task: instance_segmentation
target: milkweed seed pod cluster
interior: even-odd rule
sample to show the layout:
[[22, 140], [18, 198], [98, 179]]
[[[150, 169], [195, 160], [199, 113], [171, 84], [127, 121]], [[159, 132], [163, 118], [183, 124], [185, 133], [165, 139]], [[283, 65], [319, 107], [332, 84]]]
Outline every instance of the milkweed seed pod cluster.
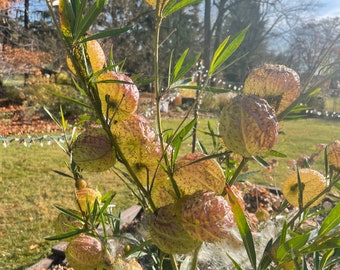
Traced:
[[220, 195], [225, 187], [225, 178], [222, 170], [219, 164], [213, 159], [205, 159], [206, 155], [197, 152], [185, 155], [177, 160], [173, 177], [179, 192], [180, 196], [175, 193], [172, 183], [167, 175], [156, 177], [151, 195], [154, 203], [158, 209], [151, 217], [150, 226], [150, 236], [153, 243], [164, 252], [169, 253], [188, 253], [197, 247], [203, 242], [216, 242], [229, 236], [230, 228], [235, 224], [233, 214], [227, 201], [224, 197]]
[[246, 79], [244, 86], [244, 95], [239, 95], [235, 97], [226, 104], [222, 110], [219, 121], [219, 131], [226, 148], [245, 157], [259, 156], [264, 155], [270, 151], [277, 142], [278, 132], [278, 124], [277, 115], [286, 109], [298, 97], [300, 81], [298, 74], [293, 70], [281, 65], [271, 65], [267, 64], [256, 69], [252, 70]]
[[[304, 206], [312, 200], [324, 190], [327, 186], [325, 178], [322, 174], [315, 170], [307, 168], [298, 170], [298, 172], [293, 172], [283, 181], [282, 186], [282, 192], [287, 201], [293, 206], [298, 207], [299, 205], [299, 197], [300, 191], [298, 178], [300, 178], [302, 195], [302, 206]], [[319, 204], [322, 200], [324, 196], [321, 196], [311, 204], [311, 207]]]

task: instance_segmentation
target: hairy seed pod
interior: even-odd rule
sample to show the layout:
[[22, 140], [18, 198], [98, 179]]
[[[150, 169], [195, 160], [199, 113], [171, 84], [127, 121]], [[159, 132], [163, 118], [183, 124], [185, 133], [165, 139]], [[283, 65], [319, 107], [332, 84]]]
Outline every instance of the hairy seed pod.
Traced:
[[190, 235], [193, 238], [203, 242], [215, 242], [227, 238], [230, 234], [231, 227], [235, 224], [233, 213], [229, 204], [224, 198], [211, 191], [198, 191], [191, 195], [184, 196], [179, 202], [180, 208], [180, 217], [184, 228]]
[[266, 99], [271, 106], [276, 112], [278, 114], [285, 110], [285, 109], [295, 101], [299, 94], [300, 80], [299, 76], [294, 70], [287, 67], [283, 65], [278, 65], [266, 64], [258, 68], [253, 69], [247, 77], [245, 81], [244, 88], [244, 95], [252, 94], [257, 95], [262, 98]]
[[[187, 154], [177, 160], [175, 167], [174, 179], [177, 185], [181, 195], [189, 195], [194, 193], [199, 190], [209, 190], [217, 193], [221, 193], [225, 186], [225, 177], [221, 166], [213, 159], [203, 159], [207, 156], [202, 153], [196, 152]], [[152, 192], [152, 197], [156, 206], [159, 207], [175, 202], [174, 189], [172, 183], [167, 177], [165, 177], [155, 180]]]
[[101, 128], [90, 128], [79, 135], [76, 139], [72, 146], [72, 157], [76, 164], [81, 168], [86, 171], [93, 172], [99, 172], [104, 171], [110, 168], [115, 164], [116, 160], [115, 150], [111, 145], [108, 137], [105, 131]]
[[[54, 227], [56, 235], [57, 234], [63, 234], [71, 232], [71, 231], [83, 228], [84, 224], [79, 220], [62, 212], [58, 214], [58, 216], [54, 223]], [[72, 209], [67, 209], [77, 215], [81, 216], [81, 213]], [[64, 238], [63, 241], [70, 241], [76, 237], [70, 237], [68, 238]]]
[[143, 270], [142, 266], [135, 260], [126, 261], [121, 258], [122, 257], [117, 257], [114, 262], [111, 269], [116, 270]]
[[97, 190], [90, 188], [83, 188], [76, 191], [76, 196], [77, 202], [80, 208], [83, 212], [88, 212], [88, 207], [86, 206], [89, 206], [89, 210], [92, 211], [96, 198], [100, 204], [101, 200], [101, 193]]
[[[122, 153], [136, 174], [141, 184], [145, 186], [150, 183], [163, 157], [163, 150], [157, 138], [153, 128], [145, 117], [138, 115], [132, 114], [125, 120], [116, 122], [111, 125], [111, 131], [115, 138], [117, 143], [120, 147]], [[169, 145], [165, 150], [170, 157], [172, 149]]]
[[[97, 40], [91, 40], [87, 42], [86, 43], [86, 48], [88, 56], [91, 66], [93, 72], [99, 71], [100, 70], [104, 67], [106, 63], [106, 59], [105, 54], [101, 46]], [[70, 58], [71, 57], [67, 57], [67, 65], [70, 71], [75, 75], [77, 75], [77, 73]]]
[[221, 113], [219, 121], [219, 131], [222, 139], [226, 147], [230, 150], [245, 157], [259, 156], [264, 155], [273, 148], [277, 140], [278, 134], [278, 122], [274, 111], [267, 102], [268, 101], [253, 95], [243, 96], [238, 95], [226, 104]]
[[[323, 175], [317, 171], [307, 168], [305, 168], [298, 171], [301, 182], [302, 190], [302, 202], [303, 206], [309, 202], [324, 190], [328, 186]], [[297, 172], [293, 172], [283, 181], [282, 186], [282, 192], [287, 201], [293, 206], [298, 207], [299, 205], [299, 191], [298, 176]], [[315, 206], [319, 204], [322, 200], [324, 196], [320, 196], [311, 206]]]
[[166, 253], [171, 254], [184, 254], [189, 252], [193, 250], [201, 244], [201, 242], [192, 238], [183, 227], [177, 216], [177, 211], [174, 204], [172, 204], [159, 208], [155, 214], [151, 217], [150, 226], [150, 233], [151, 241], [161, 250]]
[[97, 83], [99, 97], [101, 101], [102, 111], [103, 115], [111, 121], [120, 121], [125, 119], [136, 111], [138, 104], [139, 96], [139, 92], [136, 86], [131, 79], [126, 75], [122, 73], [109, 71], [102, 74], [98, 76]]
[[82, 234], [79, 235], [69, 243], [66, 249], [65, 254], [67, 260], [70, 265], [75, 269], [89, 270], [98, 269], [103, 269], [99, 267], [104, 266], [105, 260], [105, 252], [101, 242], [98, 239], [88, 235]]
[[327, 159], [329, 165], [332, 170], [340, 171], [340, 141], [338, 140], [333, 141], [328, 147]]

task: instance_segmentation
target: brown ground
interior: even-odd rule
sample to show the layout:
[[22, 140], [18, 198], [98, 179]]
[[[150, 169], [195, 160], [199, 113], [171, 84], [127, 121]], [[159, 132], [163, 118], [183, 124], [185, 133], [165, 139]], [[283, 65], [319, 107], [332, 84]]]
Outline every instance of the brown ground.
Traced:
[[51, 120], [41, 115], [35, 115], [30, 113], [26, 111], [25, 107], [21, 106], [13, 105], [8, 105], [10, 106], [0, 107], [0, 137], [2, 136], [6, 137], [16, 135], [30, 134], [47, 133], [55, 132], [60, 131], [60, 128]]

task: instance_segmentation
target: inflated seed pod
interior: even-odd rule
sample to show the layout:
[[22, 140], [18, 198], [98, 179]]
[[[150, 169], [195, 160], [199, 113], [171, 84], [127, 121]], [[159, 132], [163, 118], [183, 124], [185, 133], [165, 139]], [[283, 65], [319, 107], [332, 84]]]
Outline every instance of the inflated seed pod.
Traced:
[[[315, 170], [307, 168], [305, 168], [298, 171], [301, 182], [302, 190], [302, 202], [303, 206], [309, 202], [325, 189], [327, 185], [325, 178], [322, 174]], [[299, 191], [298, 176], [297, 172], [292, 172], [282, 183], [282, 192], [287, 201], [293, 206], [298, 207], [299, 205]], [[311, 206], [311, 207], [319, 204], [325, 196], [320, 196]]]
[[96, 198], [100, 204], [101, 200], [101, 193], [97, 190], [90, 188], [83, 188], [76, 191], [76, 197], [77, 203], [82, 211], [84, 212], [88, 212], [88, 208], [87, 205], [89, 205], [89, 210], [92, 211]]
[[120, 257], [116, 257], [111, 269], [114, 270], [143, 270], [142, 266], [135, 260], [131, 260], [129, 261], [124, 260]]
[[98, 239], [88, 235], [83, 234], [79, 235], [69, 243], [66, 249], [65, 254], [68, 264], [76, 270], [85, 270], [102, 269], [105, 264], [105, 250], [102, 244]]
[[124, 74], [118, 72], [108, 71], [98, 76], [97, 81], [97, 85], [99, 97], [101, 101], [102, 112], [104, 116], [108, 118], [108, 120], [115, 122], [116, 121], [120, 121], [125, 119], [136, 111], [138, 104], [139, 96], [139, 92], [136, 86], [133, 82], [131, 78]]
[[218, 195], [211, 191], [198, 191], [191, 195], [184, 196], [178, 203], [180, 206], [180, 218], [184, 228], [192, 238], [204, 242], [216, 242], [229, 236], [231, 228], [235, 223], [233, 213], [230, 206], [224, 197]]
[[81, 168], [86, 171], [93, 172], [99, 172], [104, 171], [110, 168], [114, 165], [116, 161], [116, 157], [115, 150], [111, 145], [108, 136], [105, 131], [101, 128], [89, 128], [78, 136], [72, 146], [72, 157], [75, 163]]
[[193, 250], [199, 246], [201, 242], [193, 239], [183, 227], [178, 217], [178, 210], [176, 210], [174, 203], [166, 206], [159, 208], [155, 214], [151, 217], [150, 226], [150, 233], [151, 241], [161, 250], [166, 253], [171, 254], [184, 254], [189, 252]]
[[327, 156], [328, 163], [331, 169], [338, 171], [340, 171], [340, 141], [338, 140], [333, 141], [328, 147], [328, 151]]
[[282, 65], [265, 64], [258, 68], [253, 69], [247, 77], [245, 81], [244, 88], [244, 94], [254, 94], [267, 100], [270, 105], [276, 112], [278, 114], [285, 110], [294, 101], [295, 101], [299, 94], [300, 80], [299, 76], [294, 70]]
[[[62, 212], [58, 214], [58, 216], [54, 223], [54, 227], [56, 235], [57, 234], [63, 234], [71, 232], [71, 231], [83, 228], [84, 224], [79, 220], [73, 217]], [[77, 215], [81, 216], [81, 213], [72, 209], [67, 209]], [[71, 237], [69, 238], [64, 238], [63, 241], [70, 241], [76, 237]]]
[[[86, 48], [89, 59], [93, 73], [100, 70], [104, 67], [106, 63], [106, 59], [105, 54], [101, 46], [97, 40], [91, 40], [86, 42]], [[70, 58], [68, 56], [67, 58], [67, 63], [68, 67], [73, 74], [76, 75], [77, 73]]]
[[[174, 180], [175, 180], [181, 195], [189, 195], [194, 193], [199, 190], [209, 190], [217, 193], [221, 193], [225, 186], [225, 177], [221, 166], [213, 159], [204, 159], [206, 155], [199, 152], [187, 154], [178, 159], [175, 166]], [[173, 186], [169, 178], [167, 177], [162, 177], [155, 180], [152, 192], [152, 197], [154, 202], [157, 207], [160, 207], [174, 202], [176, 198]]]
[[219, 133], [226, 147], [230, 150], [245, 157], [259, 156], [264, 155], [270, 151], [277, 141], [278, 133], [278, 123], [275, 112], [265, 100], [254, 95], [242, 96], [240, 95], [235, 97], [225, 105], [221, 113], [219, 121]]

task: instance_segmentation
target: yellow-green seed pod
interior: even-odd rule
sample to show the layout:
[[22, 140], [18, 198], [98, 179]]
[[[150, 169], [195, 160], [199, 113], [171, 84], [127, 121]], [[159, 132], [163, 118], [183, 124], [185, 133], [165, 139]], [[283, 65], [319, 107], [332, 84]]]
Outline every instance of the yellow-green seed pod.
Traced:
[[271, 106], [276, 112], [277, 115], [286, 109], [294, 101], [295, 101], [299, 94], [300, 80], [299, 76], [294, 70], [282, 65], [266, 64], [258, 68], [253, 69], [247, 77], [245, 81], [244, 88], [244, 95], [252, 94], [257, 95], [262, 98], [266, 99]]
[[77, 203], [82, 211], [84, 212], [88, 212], [88, 209], [87, 205], [89, 205], [89, 210], [92, 211], [96, 198], [100, 204], [101, 200], [101, 197], [102, 199], [101, 193], [97, 190], [90, 188], [83, 188], [76, 191], [76, 197]]
[[122, 73], [109, 71], [102, 74], [98, 76], [97, 80], [97, 84], [99, 97], [101, 101], [102, 111], [103, 115], [114, 122], [123, 120], [127, 118], [136, 111], [138, 104], [139, 97], [139, 93], [138, 89], [131, 79], [126, 75]]
[[216, 242], [222, 239], [226, 239], [230, 234], [231, 227], [235, 224], [233, 213], [229, 204], [224, 198], [211, 191], [199, 191], [191, 195], [184, 196], [178, 203], [180, 207], [180, 218], [184, 228], [192, 238], [204, 242]]
[[[302, 188], [302, 202], [303, 206], [305, 205], [313, 199], [324, 190], [328, 186], [323, 175], [317, 171], [308, 168], [304, 168], [299, 170], [299, 174], [301, 182]], [[282, 192], [286, 200], [293, 206], [298, 207], [299, 205], [299, 193], [298, 176], [297, 172], [293, 172], [283, 181], [282, 186]], [[324, 196], [322, 196], [312, 204], [311, 207], [319, 204], [322, 200]]]
[[[105, 54], [101, 46], [97, 40], [91, 40], [87, 42], [86, 43], [86, 48], [90, 64], [91, 64], [91, 68], [93, 73], [102, 69], [106, 64], [106, 59]], [[75, 68], [69, 56], [66, 59], [67, 65], [70, 71], [75, 75], [77, 75], [76, 69]], [[77, 51], [76, 51], [78, 55], [79, 57], [79, 52]], [[80, 56], [79, 59], [81, 59]]]
[[116, 270], [143, 270], [143, 268], [136, 260], [132, 260], [128, 261], [122, 259], [121, 257], [116, 257], [111, 269]]
[[278, 123], [275, 112], [265, 100], [254, 95], [244, 96], [238, 95], [226, 104], [221, 113], [219, 121], [219, 132], [226, 147], [230, 150], [245, 157], [259, 156], [264, 155], [270, 151], [277, 142], [278, 132]]
[[330, 144], [328, 148], [327, 158], [330, 168], [337, 171], [340, 171], [340, 141], [338, 140], [336, 140]]
[[[54, 227], [56, 235], [57, 234], [65, 234], [75, 230], [83, 228], [83, 223], [79, 220], [72, 217], [62, 212], [61, 211], [58, 216], [54, 223]], [[81, 213], [77, 211], [71, 209], [67, 209], [77, 215], [81, 216]], [[69, 237], [71, 238], [66, 238], [62, 240], [64, 241], [70, 241], [76, 237]]]
[[69, 243], [66, 249], [65, 254], [67, 260], [70, 266], [74, 268], [74, 269], [85, 270], [102, 269], [103, 265], [105, 265], [105, 250], [102, 244], [98, 239], [88, 235], [81, 234], [79, 235]]
[[110, 168], [115, 164], [116, 160], [115, 150], [111, 145], [108, 136], [105, 131], [101, 128], [90, 128], [79, 135], [76, 139], [72, 146], [72, 157], [76, 164], [82, 169], [86, 171], [93, 172], [99, 172], [104, 171]]
[[183, 227], [178, 217], [178, 210], [175, 209], [175, 205], [171, 204], [160, 208], [157, 211], [151, 218], [150, 227], [150, 234], [151, 240], [159, 249], [168, 254], [184, 254], [189, 252], [193, 250], [199, 246], [201, 242], [192, 238]]
[[[192, 194], [199, 190], [208, 190], [213, 191], [219, 194], [224, 190], [225, 184], [225, 177], [221, 166], [213, 159], [204, 159], [207, 155], [197, 152], [187, 154], [177, 160], [175, 167], [174, 179], [182, 196]], [[152, 198], [157, 208], [174, 202], [176, 198], [174, 189], [170, 180], [168, 177], [159, 177], [155, 180], [152, 192]]]

